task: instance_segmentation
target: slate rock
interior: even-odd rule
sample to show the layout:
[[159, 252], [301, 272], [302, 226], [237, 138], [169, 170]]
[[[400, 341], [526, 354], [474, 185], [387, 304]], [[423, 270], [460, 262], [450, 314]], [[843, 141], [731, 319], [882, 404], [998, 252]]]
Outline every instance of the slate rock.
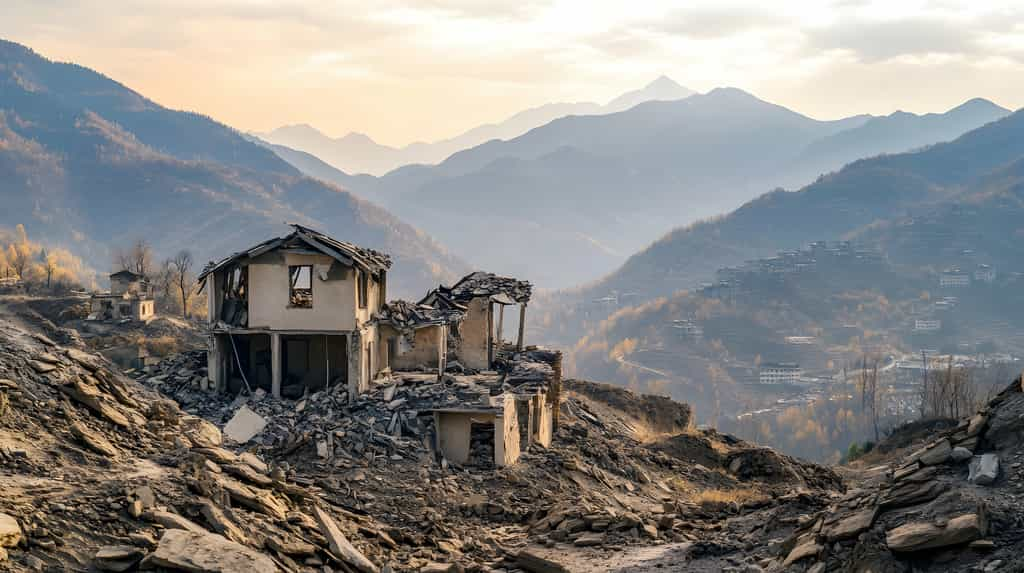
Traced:
[[273, 560], [259, 552], [215, 534], [172, 529], [166, 531], [162, 536], [155, 552], [146, 559], [146, 565], [200, 573], [276, 573], [280, 570]]

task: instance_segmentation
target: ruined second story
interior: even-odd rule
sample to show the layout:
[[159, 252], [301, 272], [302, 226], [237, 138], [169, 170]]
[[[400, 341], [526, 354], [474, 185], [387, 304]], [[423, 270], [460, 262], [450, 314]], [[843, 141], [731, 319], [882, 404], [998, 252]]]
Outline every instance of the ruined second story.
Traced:
[[208, 292], [208, 316], [213, 330], [248, 330], [307, 332], [337, 332], [356, 331], [374, 316], [386, 299], [387, 272], [392, 262], [387, 255], [335, 239], [301, 225], [291, 225], [294, 231], [286, 236], [269, 240], [234, 254], [206, 268], [198, 278]]
[[110, 285], [110, 294], [118, 296], [128, 295], [143, 298], [152, 298], [152, 288], [145, 276], [128, 270], [122, 270], [109, 275]]

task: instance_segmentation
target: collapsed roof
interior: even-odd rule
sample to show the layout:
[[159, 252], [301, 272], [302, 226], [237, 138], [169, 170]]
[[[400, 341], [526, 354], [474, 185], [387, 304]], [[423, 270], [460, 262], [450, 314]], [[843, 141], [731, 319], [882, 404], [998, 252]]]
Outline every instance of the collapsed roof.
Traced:
[[435, 325], [447, 324], [462, 320], [466, 307], [459, 305], [448, 307], [437, 307], [421, 303], [417, 304], [402, 300], [396, 300], [383, 305], [376, 315], [376, 320], [382, 324], [389, 324], [400, 330], [417, 329]]
[[337, 240], [315, 230], [296, 224], [290, 224], [294, 231], [286, 236], [264, 241], [246, 250], [237, 252], [216, 263], [208, 264], [198, 278], [198, 282], [204, 283], [207, 276], [240, 261], [256, 258], [275, 249], [300, 246], [309, 248], [331, 257], [346, 266], [358, 268], [376, 277], [391, 267], [391, 258], [386, 254], [346, 242]]
[[465, 276], [451, 287], [440, 286], [426, 296], [422, 302], [442, 297], [446, 297], [457, 303], [466, 303], [474, 298], [483, 297], [489, 297], [495, 302], [502, 304], [516, 304], [528, 302], [532, 293], [532, 286], [529, 282], [509, 277], [498, 276], [492, 273], [477, 271]]

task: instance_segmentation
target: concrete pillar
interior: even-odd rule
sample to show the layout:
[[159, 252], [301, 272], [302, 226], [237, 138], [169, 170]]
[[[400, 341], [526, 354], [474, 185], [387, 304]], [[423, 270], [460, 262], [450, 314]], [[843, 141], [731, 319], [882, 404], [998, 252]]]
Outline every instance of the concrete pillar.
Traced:
[[494, 356], [494, 329], [493, 312], [494, 302], [487, 301], [487, 367], [489, 369], [493, 368]]
[[224, 336], [217, 334], [211, 334], [208, 347], [207, 367], [208, 369], [208, 384], [207, 389], [214, 391], [223, 391], [226, 385], [225, 376], [225, 366], [228, 356]]
[[524, 345], [524, 336], [527, 304], [524, 302], [520, 304], [520, 311], [518, 333], [516, 346], [517, 348], [517, 352], [522, 352]]
[[348, 383], [349, 401], [353, 403], [361, 391], [363, 384], [362, 380], [363, 374], [362, 361], [363, 363], [363, 354], [361, 342], [361, 338], [358, 332], [354, 332], [348, 335]]
[[281, 397], [283, 366], [280, 334], [276, 333], [270, 334], [271, 352], [271, 373], [272, 395], [275, 399]]

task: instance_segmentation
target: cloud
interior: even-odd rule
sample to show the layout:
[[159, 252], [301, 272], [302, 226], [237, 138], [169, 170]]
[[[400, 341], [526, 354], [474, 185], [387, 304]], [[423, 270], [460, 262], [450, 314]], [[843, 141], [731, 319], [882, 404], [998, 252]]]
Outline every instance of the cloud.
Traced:
[[806, 34], [807, 50], [814, 51], [842, 50], [855, 54], [860, 61], [867, 63], [881, 62], [903, 56], [946, 55], [974, 55], [981, 49], [978, 30], [967, 30], [948, 21], [932, 19], [908, 19], [892, 21], [865, 21], [845, 22], [824, 28], [810, 30]]

